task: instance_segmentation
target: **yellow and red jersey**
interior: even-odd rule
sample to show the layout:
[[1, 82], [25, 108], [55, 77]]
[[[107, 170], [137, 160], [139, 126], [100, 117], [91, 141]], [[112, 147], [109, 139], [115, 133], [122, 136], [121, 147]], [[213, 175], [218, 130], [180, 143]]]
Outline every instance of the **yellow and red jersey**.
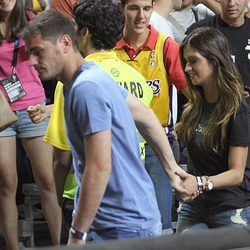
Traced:
[[123, 37], [117, 44], [115, 49], [118, 58], [131, 66], [143, 75], [148, 85], [152, 88], [154, 96], [150, 106], [154, 111], [161, 123], [164, 127], [168, 125], [169, 118], [170, 102], [169, 88], [173, 83], [180, 92], [183, 89], [187, 86], [185, 76], [180, 64], [179, 53], [179, 45], [172, 39], [163, 34], [159, 33], [156, 29], [149, 25], [150, 33], [148, 38], [144, 44], [139, 48], [135, 50], [128, 44]]

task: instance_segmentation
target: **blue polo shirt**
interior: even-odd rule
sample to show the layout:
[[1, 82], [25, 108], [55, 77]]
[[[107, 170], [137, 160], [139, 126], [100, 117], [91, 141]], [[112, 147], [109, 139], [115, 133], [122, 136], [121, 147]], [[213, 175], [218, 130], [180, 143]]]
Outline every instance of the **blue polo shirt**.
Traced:
[[91, 228], [93, 230], [98, 230], [110, 228], [127, 228], [139, 230], [151, 228], [155, 225], [159, 225], [160, 221], [160, 216], [157, 204], [153, 185], [151, 180], [140, 160], [140, 153], [138, 139], [135, 125], [132, 117], [125, 100], [128, 94], [126, 90], [120, 86], [99, 66], [92, 62], [86, 62], [81, 65], [72, 85], [64, 91], [65, 99], [65, 118], [69, 141], [71, 146], [73, 157], [73, 163], [78, 185], [75, 202], [75, 209], [77, 209], [79, 194], [79, 189], [83, 173], [84, 173], [85, 159], [83, 140], [85, 136], [111, 129], [112, 135], [112, 169], [108, 184], [103, 198]]

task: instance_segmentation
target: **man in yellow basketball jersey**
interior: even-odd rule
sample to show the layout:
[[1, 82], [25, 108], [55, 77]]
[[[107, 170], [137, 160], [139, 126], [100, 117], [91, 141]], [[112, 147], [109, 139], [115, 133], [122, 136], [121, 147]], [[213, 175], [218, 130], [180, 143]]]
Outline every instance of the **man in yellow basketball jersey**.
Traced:
[[[177, 90], [185, 94], [186, 97], [189, 97], [189, 93], [183, 71], [182, 71], [178, 53], [179, 47], [177, 43], [171, 38], [156, 31], [149, 23], [153, 8], [154, 0], [120, 0], [125, 17], [125, 25], [122, 38], [117, 44], [115, 50], [119, 59], [127, 63], [142, 74], [153, 91], [154, 95], [151, 106], [169, 137], [170, 141], [173, 140], [171, 130], [172, 130], [171, 117], [171, 93], [169, 90], [172, 84], [176, 85]], [[172, 220], [171, 216], [172, 204], [172, 190], [167, 178], [157, 158], [151, 149], [146, 144], [146, 168], [153, 181], [155, 189], [158, 204], [161, 214], [163, 229], [167, 233], [171, 233], [172, 229]]]

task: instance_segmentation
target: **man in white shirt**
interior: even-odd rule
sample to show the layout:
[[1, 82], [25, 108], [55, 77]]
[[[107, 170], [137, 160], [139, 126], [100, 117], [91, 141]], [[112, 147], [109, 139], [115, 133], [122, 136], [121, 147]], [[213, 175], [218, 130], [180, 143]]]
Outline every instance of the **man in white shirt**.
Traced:
[[181, 8], [182, 4], [182, 0], [155, 0], [154, 3], [153, 12], [151, 16], [150, 23], [151, 24], [159, 31], [162, 33], [166, 34], [172, 38], [174, 38], [173, 29], [174, 28], [171, 23], [167, 20], [168, 17], [170, 12], [175, 8]]
[[213, 16], [215, 12], [216, 13], [220, 12], [220, 5], [217, 1], [213, 0], [183, 0], [182, 3], [181, 8], [175, 7], [173, 11], [169, 14], [169, 18], [168, 19], [172, 24], [174, 27], [173, 31], [175, 39], [177, 42], [181, 43], [185, 36], [186, 36], [185, 33], [188, 27], [192, 24], [205, 18], [209, 16]]

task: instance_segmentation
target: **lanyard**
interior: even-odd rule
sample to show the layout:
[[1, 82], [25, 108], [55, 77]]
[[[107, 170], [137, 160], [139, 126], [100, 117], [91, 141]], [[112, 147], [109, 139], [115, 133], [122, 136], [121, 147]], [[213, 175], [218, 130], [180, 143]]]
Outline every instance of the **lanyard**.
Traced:
[[17, 64], [17, 58], [19, 46], [20, 42], [18, 38], [16, 40], [15, 38], [14, 48], [13, 55], [12, 64], [13, 72]]

